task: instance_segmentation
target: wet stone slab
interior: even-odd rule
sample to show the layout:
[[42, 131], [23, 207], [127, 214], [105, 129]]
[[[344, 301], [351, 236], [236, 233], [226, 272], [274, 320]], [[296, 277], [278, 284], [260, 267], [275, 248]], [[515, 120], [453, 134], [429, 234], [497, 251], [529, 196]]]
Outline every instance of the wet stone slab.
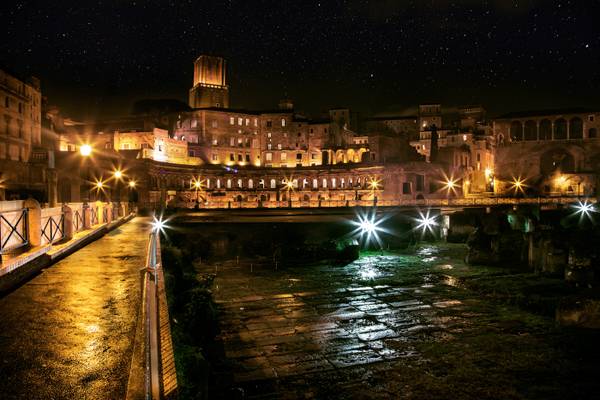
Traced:
[[[250, 398], [261, 399], [330, 398], [341, 399], [364, 398], [466, 399], [477, 398], [529, 398], [518, 393], [528, 387], [517, 380], [539, 366], [539, 352], [551, 352], [546, 331], [529, 334], [524, 324], [516, 328], [504, 319], [505, 307], [491, 304], [472, 292], [446, 284], [443, 278], [435, 275], [439, 249], [434, 246], [417, 255], [365, 255], [349, 265], [279, 266], [277, 270], [269, 266], [258, 267], [255, 261], [252, 273], [247, 265], [253, 260], [240, 260], [239, 266], [234, 262], [220, 262], [213, 292], [218, 307], [220, 331], [217, 346], [223, 349], [222, 360], [216, 364], [210, 398]], [[526, 361], [511, 358], [523, 337], [530, 341], [531, 352], [523, 350]], [[444, 256], [443, 265], [465, 266], [460, 257]], [[535, 321], [534, 328], [552, 330], [553, 321]], [[463, 367], [470, 372], [456, 372], [452, 381], [445, 378]], [[214, 265], [204, 265], [205, 272], [214, 272]], [[541, 394], [535, 398], [556, 398]], [[489, 364], [490, 360], [498, 360], [499, 365]], [[549, 376], [549, 385], [556, 384]]]

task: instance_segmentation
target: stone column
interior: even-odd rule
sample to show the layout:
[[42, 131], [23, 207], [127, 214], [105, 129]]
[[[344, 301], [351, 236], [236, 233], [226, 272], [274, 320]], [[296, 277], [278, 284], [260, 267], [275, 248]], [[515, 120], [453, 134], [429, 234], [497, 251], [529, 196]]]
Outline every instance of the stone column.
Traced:
[[24, 208], [28, 208], [28, 217], [27, 224], [28, 240], [31, 247], [36, 247], [41, 245], [41, 207], [39, 203], [33, 198], [28, 198], [24, 203]]
[[71, 208], [67, 205], [63, 203], [62, 210], [64, 218], [63, 221], [64, 231], [63, 229], [64, 235], [64, 240], [68, 240], [72, 239], [73, 235], [73, 212]]
[[48, 205], [50, 207], [56, 207], [57, 203], [57, 174], [56, 170], [52, 168], [53, 169], [47, 169], [47, 183]]

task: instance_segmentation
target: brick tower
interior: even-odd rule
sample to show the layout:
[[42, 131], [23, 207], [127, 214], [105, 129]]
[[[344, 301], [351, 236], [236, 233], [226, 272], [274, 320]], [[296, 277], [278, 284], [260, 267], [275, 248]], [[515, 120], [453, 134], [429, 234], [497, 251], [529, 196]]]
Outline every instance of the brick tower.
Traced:
[[226, 63], [223, 58], [214, 56], [201, 55], [194, 63], [194, 75], [193, 86], [189, 93], [189, 105], [193, 108], [212, 107], [229, 108], [229, 89], [226, 83]]

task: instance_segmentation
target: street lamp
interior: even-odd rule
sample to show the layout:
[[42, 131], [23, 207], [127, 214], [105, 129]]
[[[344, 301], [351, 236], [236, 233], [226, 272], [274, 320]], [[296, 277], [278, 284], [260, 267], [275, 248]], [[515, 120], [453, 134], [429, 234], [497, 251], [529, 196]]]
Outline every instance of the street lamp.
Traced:
[[198, 209], [199, 209], [199, 192], [198, 192], [202, 187], [202, 181], [199, 179], [201, 178], [193, 178], [192, 182], [192, 186], [195, 190], [196, 196], [196, 203], [195, 208]]
[[118, 169], [113, 172], [113, 176], [115, 180], [116, 198], [117, 203], [120, 203], [121, 197], [121, 181], [124, 177], [124, 173], [119, 169]]

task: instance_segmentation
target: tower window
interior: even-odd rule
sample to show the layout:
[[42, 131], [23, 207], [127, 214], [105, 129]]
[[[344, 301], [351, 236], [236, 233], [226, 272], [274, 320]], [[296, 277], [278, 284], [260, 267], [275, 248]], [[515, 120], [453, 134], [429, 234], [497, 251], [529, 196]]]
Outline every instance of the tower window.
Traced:
[[235, 123], [235, 119], [234, 117], [230, 117], [230, 125], [234, 125]]
[[284, 127], [286, 126], [286, 122], [285, 118], [282, 118], [281, 121], [281, 126]]
[[266, 127], [272, 127], [272, 122], [273, 121], [270, 120], [266, 121]]

